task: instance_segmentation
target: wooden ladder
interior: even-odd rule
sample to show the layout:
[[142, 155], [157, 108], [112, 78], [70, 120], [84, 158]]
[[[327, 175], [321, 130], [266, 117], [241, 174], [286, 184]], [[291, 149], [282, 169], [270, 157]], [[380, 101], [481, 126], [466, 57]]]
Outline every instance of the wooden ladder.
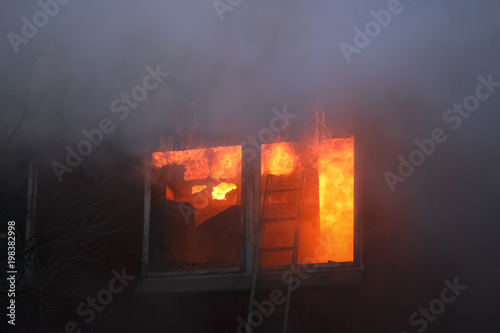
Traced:
[[[253, 271], [251, 291], [247, 319], [247, 331], [250, 332], [249, 322], [256, 296], [256, 290], [261, 258], [261, 253], [272, 252], [291, 252], [290, 273], [294, 274], [297, 263], [298, 252], [300, 236], [300, 226], [304, 196], [304, 192], [306, 177], [302, 173], [302, 180], [297, 187], [289, 187], [273, 188], [272, 185], [274, 175], [268, 174], [266, 181], [260, 221], [260, 229], [257, 241], [257, 246]], [[267, 247], [262, 246], [265, 230], [268, 223], [282, 222], [285, 221], [294, 221], [295, 230], [294, 231], [293, 244], [289, 246]], [[268, 217], [269, 201], [271, 194], [280, 193], [292, 193], [294, 192], [298, 193], [296, 200], [296, 214], [293, 216], [288, 216]], [[290, 277], [287, 287], [285, 313], [283, 323], [283, 333], [287, 332], [288, 321], [290, 309], [292, 289], [292, 278]]]

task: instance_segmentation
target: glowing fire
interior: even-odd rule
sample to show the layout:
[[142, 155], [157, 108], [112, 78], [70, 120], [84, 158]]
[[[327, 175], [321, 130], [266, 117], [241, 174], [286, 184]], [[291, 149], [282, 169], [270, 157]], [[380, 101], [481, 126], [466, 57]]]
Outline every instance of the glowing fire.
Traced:
[[211, 177], [215, 179], [228, 179], [237, 177], [238, 172], [241, 168], [241, 147], [237, 146], [233, 146], [231, 147], [221, 147], [213, 148], [212, 150], [215, 155], [213, 161], [210, 173]]
[[193, 150], [158, 152], [153, 153], [153, 165], [158, 168], [167, 165], [171, 164], [184, 165], [186, 169], [184, 176], [184, 180], [201, 179], [207, 178], [210, 170], [209, 167], [207, 155], [207, 149], [193, 149]]
[[205, 179], [209, 177], [216, 180], [237, 177], [241, 168], [241, 147], [236, 146], [230, 147], [222, 147], [177, 151], [157, 152], [153, 153], [153, 157], [152, 162], [154, 167], [159, 168], [165, 165], [170, 165], [175, 164], [180, 165], [184, 165], [186, 169], [184, 176], [184, 180], [188, 181], [198, 179]]
[[233, 205], [238, 205], [240, 200], [239, 189], [241, 182], [241, 146], [233, 146], [229, 147], [222, 147], [177, 151], [155, 152], [152, 156], [152, 165], [159, 169], [165, 166], [172, 166], [159, 171], [161, 181], [166, 182], [165, 199], [191, 205], [196, 211], [194, 219], [197, 226]]
[[236, 184], [223, 182], [222, 183], [214, 187], [213, 188], [212, 195], [213, 199], [218, 200], [225, 200], [225, 195], [229, 192], [237, 188]]
[[[313, 222], [306, 223], [307, 218], [311, 221], [315, 218], [302, 216], [302, 234], [300, 243], [310, 247], [308, 251], [312, 251], [317, 262], [348, 262], [354, 260], [354, 138], [340, 138], [336, 139], [311, 140], [302, 144], [284, 142], [264, 145], [262, 147], [262, 160], [261, 171], [262, 175], [267, 173], [289, 177], [280, 180], [289, 184], [293, 187], [300, 183], [299, 174], [293, 172], [299, 170], [303, 173], [308, 173], [310, 177], [318, 177], [314, 181], [309, 178], [309, 184], [305, 184], [309, 194], [304, 197], [304, 209], [309, 210], [319, 204], [319, 217], [315, 217], [319, 223], [319, 228], [314, 229]], [[269, 203], [273, 204], [289, 202], [292, 197], [282, 193], [280, 197], [274, 196], [269, 197]], [[273, 265], [287, 264], [284, 258], [269, 259], [266, 264]], [[279, 236], [277, 233], [274, 237], [278, 243]], [[268, 241], [274, 242], [271, 236]]]
[[280, 143], [268, 144], [262, 146], [262, 162], [261, 173], [269, 172], [270, 174], [277, 175], [284, 175], [292, 173], [295, 167], [296, 160], [296, 156], [294, 151], [290, 144], [291, 143], [284, 142]]
[[195, 194], [202, 191], [207, 188], [207, 185], [194, 185], [192, 188], [192, 194]]
[[336, 139], [321, 141], [318, 146], [318, 164], [319, 186], [321, 244], [328, 260], [340, 262], [353, 261], [354, 215], [354, 142], [353, 138], [346, 138], [344, 139]]
[[[301, 247], [309, 252], [308, 257], [314, 252], [314, 257], [318, 263], [331, 261], [340, 262], [354, 261], [354, 138], [327, 139], [318, 134], [315, 139], [301, 144], [284, 142], [261, 145], [261, 175], [270, 174], [283, 177], [280, 181], [288, 181], [295, 186], [300, 182], [299, 174], [308, 174], [307, 193], [304, 197], [304, 209], [306, 213], [302, 218]], [[190, 202], [194, 208], [207, 212], [195, 216], [196, 225], [213, 216], [232, 205], [239, 204], [239, 195], [241, 180], [242, 146], [234, 146], [178, 151], [157, 152], [153, 154], [152, 165], [157, 168], [167, 165], [177, 165], [184, 166], [184, 177], [165, 189], [165, 198], [181, 202]], [[287, 192], [270, 198], [270, 203], [285, 205], [294, 197]], [[285, 264], [286, 259], [273, 260], [271, 264]], [[276, 239], [282, 236], [284, 229], [276, 230]], [[203, 201], [203, 205], [197, 203], [195, 199]], [[319, 123], [323, 124], [325, 119], [320, 119]], [[233, 195], [235, 189], [238, 195]]]

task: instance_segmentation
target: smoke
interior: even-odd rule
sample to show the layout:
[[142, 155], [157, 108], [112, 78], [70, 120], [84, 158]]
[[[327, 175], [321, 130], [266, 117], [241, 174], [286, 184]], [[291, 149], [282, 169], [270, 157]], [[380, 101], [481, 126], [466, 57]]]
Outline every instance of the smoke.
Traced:
[[[114, 139], [126, 146], [132, 142], [145, 143], [180, 132], [188, 132], [203, 138], [239, 144], [268, 124], [274, 108], [286, 106], [289, 112], [297, 115], [290, 126], [291, 138], [299, 138], [304, 131], [313, 127], [313, 109], [319, 105], [325, 112], [328, 124], [334, 135], [350, 125], [363, 152], [363, 197], [374, 221], [365, 221], [367, 232], [373, 232], [366, 242], [405, 269], [404, 276], [417, 284], [423, 280], [439, 287], [445, 278], [462, 277], [472, 296], [462, 307], [472, 307], [482, 300], [499, 269], [487, 272], [484, 266], [497, 262], [498, 206], [500, 180], [498, 174], [500, 88], [454, 131], [443, 120], [443, 112], [474, 92], [480, 75], [500, 81], [499, 1], [448, 1], [401, 0], [402, 10], [357, 53], [351, 54], [349, 63], [340, 46], [342, 42], [355, 46], [355, 26], [365, 32], [365, 25], [374, 19], [371, 11], [387, 10], [390, 1], [244, 1], [219, 19], [211, 1], [72, 1], [59, 7], [59, 12], [15, 53], [7, 36], [10, 31], [22, 36], [23, 15], [30, 20], [40, 8], [37, 2], [1, 1], [0, 98], [0, 129], [3, 135], [14, 134], [11, 145], [15, 149], [35, 149], [48, 145], [62, 155], [66, 145], [74, 145], [83, 138], [81, 130], [97, 128], [102, 118], [111, 118], [118, 129], [104, 139]], [[392, 193], [383, 176], [384, 171], [398, 172], [398, 154], [407, 157], [415, 147], [414, 140], [428, 138], [435, 127], [444, 128], [449, 138]], [[111, 108], [112, 102], [142, 82], [147, 66], [158, 66], [171, 74], [122, 122]], [[405, 300], [409, 314], [419, 305], [419, 298]], [[412, 275], [405, 260], [413, 260], [412, 267], [421, 271]]]
[[[499, 6], [494, 2], [471, 3], [461, 0], [451, 8], [443, 2], [401, 1], [402, 9], [359, 54], [353, 54], [351, 63], [347, 63], [339, 45], [343, 41], [354, 46], [354, 26], [362, 29], [373, 18], [369, 12], [387, 9], [387, 1], [359, 1], [351, 5], [323, 1], [312, 5], [293, 0], [285, 5], [278, 2], [262, 4], [247, 1], [224, 14], [224, 21], [220, 21], [212, 3], [195, 1], [172, 2], [94, 1], [83, 3], [73, 1], [59, 7], [58, 13], [26, 44], [19, 44], [19, 54], [14, 53], [8, 38], [4, 38], [2, 100], [10, 102], [2, 113], [17, 114], [24, 108], [28, 110], [28, 118], [17, 138], [20, 143], [29, 144], [54, 137], [54, 131], [61, 140], [78, 140], [82, 128], [93, 125], [102, 117], [111, 116], [110, 103], [141, 81], [145, 67], [161, 63], [163, 70], [173, 73], [171, 78], [138, 109], [134, 118], [120, 125], [123, 138], [136, 139], [154, 131], [171, 130], [178, 122], [187, 127], [195, 127], [198, 132], [238, 135], [242, 128], [251, 130], [265, 123], [273, 106], [294, 105], [300, 113], [307, 114], [315, 101], [320, 101], [326, 111], [336, 117], [358, 113], [391, 119], [396, 111], [400, 117], [423, 118], [422, 113], [434, 114], [460, 95], [477, 75], [495, 71], [498, 48], [493, 41], [496, 34], [494, 14]], [[19, 5], [4, 1], [2, 11], [10, 14], [2, 22], [2, 35], [13, 32], [21, 36], [22, 16], [30, 19], [41, 8], [35, 3]], [[408, 110], [373, 110], [373, 104], [383, 101], [389, 92], [422, 104], [420, 115], [414, 115]], [[353, 100], [357, 102], [356, 110], [348, 109]]]

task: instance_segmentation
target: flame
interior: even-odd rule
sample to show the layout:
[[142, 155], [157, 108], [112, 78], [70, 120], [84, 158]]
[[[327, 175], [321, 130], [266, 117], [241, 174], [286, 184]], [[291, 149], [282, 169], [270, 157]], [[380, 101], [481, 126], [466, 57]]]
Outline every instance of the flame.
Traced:
[[[317, 262], [348, 262], [354, 260], [354, 138], [327, 139], [328, 135], [324, 121], [324, 113], [317, 112], [317, 126], [315, 135], [309, 142], [297, 143], [283, 142], [261, 145], [261, 174], [286, 175], [281, 181], [299, 182], [299, 174], [295, 171], [299, 168], [310, 176], [314, 175], [314, 180], [307, 185], [307, 195], [304, 199], [304, 206], [308, 212], [301, 222], [312, 221], [303, 224], [307, 240], [301, 238], [301, 245], [308, 244], [311, 253], [316, 244], [320, 245], [313, 250]], [[241, 180], [242, 146], [235, 146], [177, 151], [155, 152], [152, 161], [153, 166], [159, 168], [165, 165], [181, 165], [185, 167], [184, 180], [193, 182], [175, 185], [175, 200], [182, 202], [189, 202], [189, 196], [196, 197], [202, 191], [205, 199], [210, 199], [205, 206], [198, 208], [203, 214], [195, 215], [196, 225], [234, 204], [239, 204], [239, 199], [226, 198], [227, 194], [240, 186]], [[269, 197], [271, 203], [285, 205], [294, 198], [285, 193], [280, 196]], [[174, 192], [167, 186], [166, 197], [174, 201]], [[282, 264], [280, 260], [272, 264]], [[207, 188], [211, 189], [211, 197]]]
[[[293, 187], [302, 181], [301, 176], [293, 171], [299, 168], [304, 171], [310, 181], [306, 182], [302, 220], [300, 244], [304, 258], [313, 254], [317, 263], [333, 261], [338, 262], [354, 261], [354, 138], [325, 139], [329, 134], [324, 127], [317, 130], [317, 135], [307, 142], [301, 144], [286, 142], [262, 145], [262, 157], [261, 174], [287, 175], [279, 180], [282, 187]], [[296, 203], [296, 198], [288, 193], [280, 193], [269, 197], [269, 204], [278, 204], [292, 206]], [[284, 265], [291, 259], [284, 256], [268, 256], [261, 262], [265, 265]], [[270, 246], [281, 246], [278, 235], [282, 234], [287, 230], [281, 230], [278, 234], [264, 236]], [[273, 213], [277, 216], [288, 215], [276, 209], [285, 209], [275, 206]], [[319, 122], [324, 121], [322, 115], [318, 114]], [[309, 177], [313, 176], [317, 178], [313, 181]], [[319, 222], [314, 227], [314, 219]]]
[[319, 186], [320, 220], [321, 243], [323, 244], [323, 248], [326, 252], [328, 260], [339, 262], [353, 261], [354, 217], [354, 138], [343, 138], [320, 141], [318, 145], [318, 164]]
[[207, 185], [194, 185], [192, 188], [192, 194], [195, 194], [202, 191], [207, 188]]
[[291, 174], [295, 168], [296, 160], [297, 159], [293, 148], [290, 143], [286, 142], [281, 142], [283, 143], [278, 143], [262, 145], [262, 163], [261, 172], [263, 175], [266, 171], [274, 175], [282, 175]]
[[153, 153], [153, 158], [152, 160], [153, 166], [158, 168], [167, 165], [175, 164], [180, 165], [184, 165], [186, 169], [184, 176], [184, 180], [205, 179], [210, 175], [213, 179], [232, 178], [236, 178], [241, 170], [241, 147], [236, 146], [230, 147], [222, 147], [177, 151], [157, 152]]
[[232, 183], [229, 183], [223, 182], [218, 185], [214, 187], [213, 188], [212, 195], [213, 199], [218, 200], [225, 200], [225, 195], [232, 190], [233, 190], [237, 188], [236, 184]]
[[[240, 204], [239, 188], [241, 183], [241, 168], [242, 146], [230, 146], [228, 147], [220, 147], [174, 151], [156, 152], [152, 154], [152, 167], [159, 168], [168, 165], [177, 165], [185, 167], [185, 172], [182, 168], [166, 169], [162, 176], [163, 180], [172, 185], [172, 189], [167, 186], [166, 193], [166, 199], [183, 203], [189, 202], [196, 211], [194, 219], [197, 226], [231, 206]], [[227, 198], [226, 194], [237, 189], [237, 192]], [[184, 177], [180, 176], [179, 172], [183, 172]]]
[[184, 180], [203, 179], [207, 178], [210, 170], [207, 155], [207, 149], [195, 149], [193, 150], [176, 151], [158, 152], [153, 153], [153, 157], [152, 161], [154, 166], [158, 168], [166, 165], [173, 164], [184, 165], [186, 169], [184, 176]]
[[231, 147], [221, 147], [213, 148], [212, 150], [215, 155], [210, 172], [211, 176], [215, 179], [232, 178], [236, 178], [241, 167], [241, 147], [237, 146]]

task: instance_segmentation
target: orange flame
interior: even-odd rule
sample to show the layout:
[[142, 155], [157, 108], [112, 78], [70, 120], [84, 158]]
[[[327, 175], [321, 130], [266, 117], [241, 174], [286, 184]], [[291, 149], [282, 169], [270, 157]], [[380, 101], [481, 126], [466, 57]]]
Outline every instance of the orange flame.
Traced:
[[153, 166], [158, 168], [170, 164], [184, 165], [186, 169], [184, 176], [184, 180], [205, 179], [210, 175], [213, 179], [232, 178], [236, 178], [241, 167], [241, 147], [237, 146], [231, 147], [223, 147], [177, 151], [157, 152], [153, 153], [153, 158], [152, 160]]
[[342, 139], [336, 139], [320, 141], [318, 147], [319, 200], [320, 202], [320, 226], [321, 238], [320, 243], [325, 244], [328, 260], [339, 262], [353, 261], [354, 217], [354, 138], [344, 138]]
[[292, 173], [295, 167], [296, 157], [295, 153], [290, 143], [286, 142], [281, 142], [283, 143], [278, 143], [262, 145], [262, 162], [261, 173], [269, 172], [270, 174], [277, 175], [284, 175]]
[[184, 180], [201, 179], [207, 178], [209, 173], [209, 167], [207, 155], [206, 156], [207, 149], [196, 149], [192, 150], [177, 151], [157, 152], [153, 153], [153, 159], [152, 161], [154, 166], [159, 168], [165, 165], [172, 164], [184, 165], [186, 169]]
[[[280, 182], [301, 182], [297, 174], [293, 174], [294, 169], [301, 168], [310, 176], [316, 174], [317, 180], [306, 183], [303, 212], [308, 211], [303, 217], [302, 235], [300, 241], [303, 250], [314, 252], [315, 261], [319, 263], [332, 261], [337, 262], [348, 262], [354, 260], [354, 138], [324, 139], [328, 133], [317, 132], [317, 136], [308, 143], [302, 144], [284, 142], [266, 145], [262, 146], [262, 163], [261, 170], [262, 176], [267, 172], [276, 175], [287, 175], [293, 177], [288, 179], [281, 179]], [[292, 197], [286, 197], [283, 193], [281, 197], [273, 196], [269, 198], [269, 204], [285, 204], [293, 201]], [[267, 257], [266, 265], [281, 265], [286, 263], [288, 259], [281, 257]], [[310, 221], [314, 220], [312, 210], [317, 212], [319, 203], [319, 228], [314, 229], [314, 225]], [[274, 246], [278, 246], [278, 237], [269, 237], [265, 239]], [[316, 169], [317, 173], [307, 170]], [[282, 229], [281, 234], [286, 231]]]
[[202, 191], [206, 188], [207, 188], [207, 185], [194, 185], [192, 188], [192, 194], [195, 194]]
[[232, 183], [229, 183], [223, 182], [218, 185], [214, 187], [213, 188], [212, 195], [213, 199], [218, 200], [225, 200], [225, 195], [232, 190], [233, 190], [237, 188], [236, 184]]
[[[304, 207], [309, 203], [309, 211], [314, 210], [314, 218], [308, 216], [310, 220], [318, 219], [317, 215], [319, 202], [319, 229], [311, 224], [308, 236], [311, 240], [303, 240], [310, 243], [312, 252], [314, 239], [319, 235], [318, 243], [321, 247], [321, 256], [314, 250], [317, 262], [346, 262], [354, 260], [354, 138], [326, 139], [329, 135], [324, 124], [324, 114], [318, 111], [316, 135], [310, 142], [301, 144], [286, 142], [261, 145], [261, 174], [290, 175], [294, 181], [297, 175], [294, 171], [299, 167], [304, 170], [317, 169], [317, 185], [309, 185], [309, 197], [304, 203]], [[214, 207], [234, 204], [226, 195], [239, 187], [242, 157], [242, 146], [234, 146], [153, 153], [152, 163], [157, 168], [171, 164], [183, 165], [186, 170], [184, 174], [184, 181], [197, 180], [190, 184], [186, 184], [188, 193], [194, 195], [207, 189], [212, 188], [212, 200], [219, 200]], [[273, 198], [273, 203], [283, 204], [287, 202], [288, 197]], [[168, 187], [166, 193], [167, 199], [174, 200], [174, 192]], [[217, 209], [205, 216], [203, 220], [221, 211]], [[186, 200], [182, 192], [176, 200]], [[316, 170], [309, 173], [309, 175], [316, 175]]]
[[[166, 199], [183, 203], [188, 202], [196, 209], [195, 222], [197, 226], [233, 205], [238, 205], [240, 200], [239, 189], [241, 178], [241, 168], [242, 146], [231, 146], [229, 147], [222, 147], [176, 151], [156, 152], [152, 154], [152, 167], [159, 168], [168, 165], [177, 165], [185, 167], [184, 177], [178, 176], [182, 168], [169, 170], [162, 176], [164, 180], [173, 184], [174, 191], [167, 186], [166, 193]], [[234, 190], [238, 190], [231, 195], [226, 198], [227, 194]]]
[[212, 148], [212, 150], [215, 155], [210, 172], [211, 176], [215, 179], [220, 179], [235, 178], [238, 176], [238, 172], [241, 168], [241, 147], [237, 146], [233, 146], [231, 147], [222, 147]]

